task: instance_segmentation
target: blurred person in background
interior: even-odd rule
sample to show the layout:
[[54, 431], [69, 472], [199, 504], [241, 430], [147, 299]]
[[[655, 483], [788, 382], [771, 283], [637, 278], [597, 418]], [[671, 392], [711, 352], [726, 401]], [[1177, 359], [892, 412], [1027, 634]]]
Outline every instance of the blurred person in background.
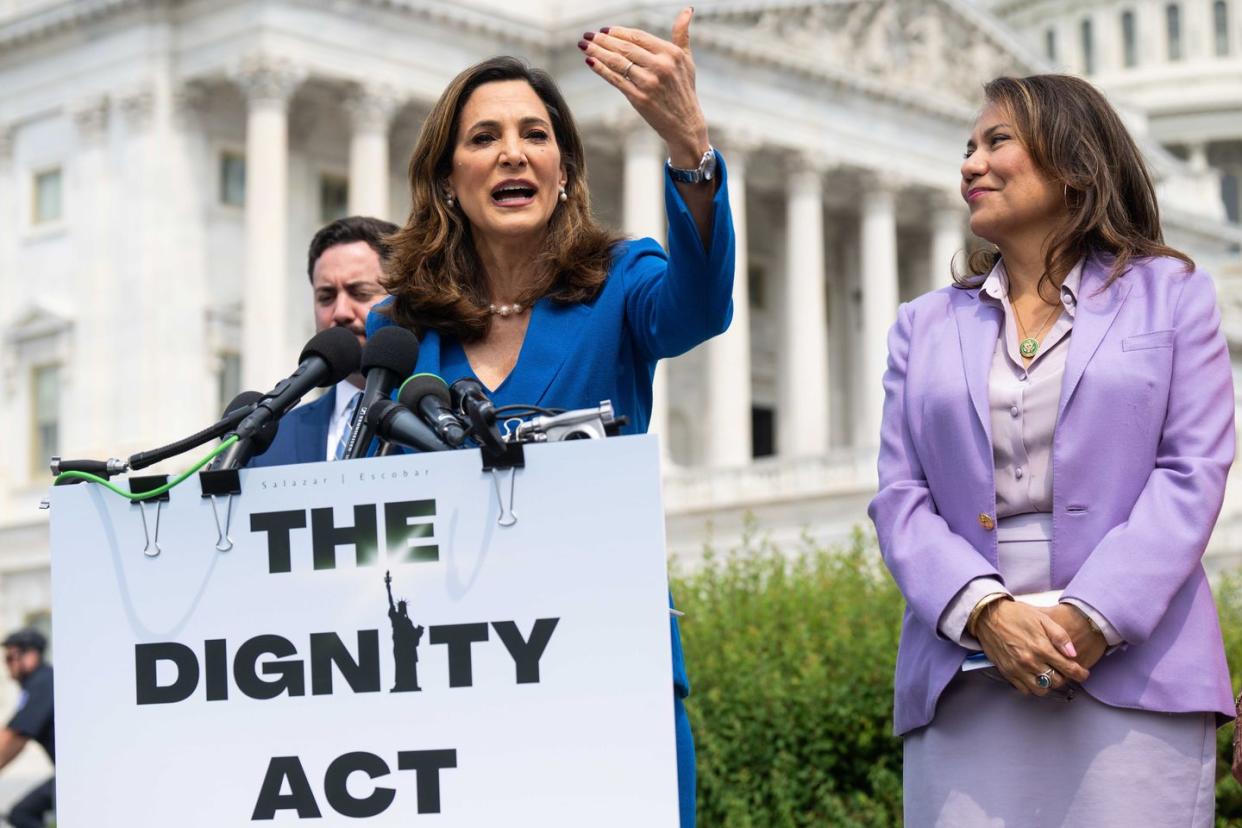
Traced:
[[[1164, 244], [1155, 190], [1141, 153], [1113, 108], [1090, 83], [1067, 75], [994, 79], [966, 146], [960, 181], [973, 233], [994, 245], [975, 254], [958, 283], [902, 304], [890, 334], [877, 494], [870, 507], [884, 558], [907, 602], [895, 677], [895, 731], [903, 737], [906, 826], [954, 826], [1210, 828], [1214, 821], [1216, 726], [1232, 717], [1234, 708], [1221, 632], [1202, 558], [1222, 504], [1235, 441], [1232, 371], [1212, 279], [1182, 253]], [[991, 666], [962, 670], [966, 657], [982, 652]]]
[[[382, 285], [382, 261], [386, 255], [384, 237], [399, 230], [395, 224], [371, 217], [352, 216], [333, 221], [318, 231], [309, 245], [307, 270], [311, 285], [316, 333], [332, 327], [346, 327], [365, 345], [367, 316], [371, 308], [388, 296]], [[331, 388], [316, 400], [293, 409], [283, 417], [271, 446], [248, 463], [250, 468], [339, 459], [348, 441], [348, 429], [365, 383], [362, 373], [355, 373]]]
[[[47, 640], [43, 634], [34, 629], [23, 629], [9, 635], [3, 642], [5, 663], [11, 678], [20, 684], [21, 688], [16, 711], [4, 729], [0, 731], [0, 770], [12, 762], [32, 739], [41, 746], [51, 761], [55, 763], [53, 699], [53, 667], [44, 661]], [[43, 828], [47, 817], [54, 809], [55, 783], [54, 776], [33, 789], [12, 806], [7, 816], [8, 822], [15, 828]]]

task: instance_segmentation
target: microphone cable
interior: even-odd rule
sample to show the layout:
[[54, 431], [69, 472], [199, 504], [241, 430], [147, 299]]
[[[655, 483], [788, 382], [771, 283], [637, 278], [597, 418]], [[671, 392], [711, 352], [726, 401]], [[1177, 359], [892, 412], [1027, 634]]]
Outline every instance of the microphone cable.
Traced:
[[211, 452], [189, 469], [167, 483], [154, 489], [137, 494], [123, 490], [107, 479], [88, 472], [72, 470], [62, 472], [54, 478], [53, 485], [59, 485], [62, 479], [79, 479], [99, 484], [113, 492], [134, 502], [146, 500], [163, 495], [183, 482], [237, 442], [237, 435], [233, 435], [214, 448]]

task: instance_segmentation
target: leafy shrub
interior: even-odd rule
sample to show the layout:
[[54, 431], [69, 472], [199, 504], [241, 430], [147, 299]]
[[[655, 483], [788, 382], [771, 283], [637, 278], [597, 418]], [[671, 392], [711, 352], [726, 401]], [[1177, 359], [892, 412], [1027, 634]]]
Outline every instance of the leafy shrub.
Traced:
[[[794, 554], [785, 554], [755, 534], [752, 524], [740, 548], [723, 555], [708, 551], [702, 569], [673, 579], [673, 592], [686, 615], [681, 626], [693, 693], [687, 704], [698, 750], [699, 824], [713, 828], [799, 828], [803, 826], [878, 828], [901, 825], [901, 744], [892, 735], [892, 685], [903, 600], [878, 558], [874, 539], [857, 531], [847, 549], [827, 550], [806, 540]], [[1242, 686], [1242, 573], [1222, 578], [1215, 591], [1235, 686]], [[1233, 725], [1218, 730], [1217, 828], [1242, 828], [1242, 788], [1229, 776]]]
[[828, 551], [806, 542], [798, 554], [786, 556], [750, 532], [739, 549], [723, 557], [708, 552], [703, 568], [683, 578], [674, 578], [673, 591], [683, 612], [682, 630], [693, 693], [688, 704], [698, 752], [699, 824], [716, 828], [783, 828], [797, 826], [888, 826], [901, 824], [901, 749], [892, 734], [892, 681], [902, 608], [901, 596], [879, 563], [873, 546], [858, 532], [847, 550]]

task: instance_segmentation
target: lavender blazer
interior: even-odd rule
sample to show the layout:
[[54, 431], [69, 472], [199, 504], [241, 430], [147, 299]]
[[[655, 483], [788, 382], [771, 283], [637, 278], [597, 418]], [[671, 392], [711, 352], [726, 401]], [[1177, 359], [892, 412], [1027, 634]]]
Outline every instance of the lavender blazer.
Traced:
[[[1115, 706], [1167, 712], [1215, 712], [1229, 719], [1233, 714], [1230, 682], [1215, 606], [1201, 560], [1222, 503], [1227, 472], [1234, 455], [1234, 404], [1231, 366], [1211, 278], [1172, 259], [1142, 259], [1110, 287], [1104, 288], [1110, 261], [1094, 254], [1085, 263], [1063, 382], [1051, 460], [1053, 490], [1052, 585], [1098, 609], [1116, 628], [1127, 643], [1095, 665], [1084, 688], [1099, 700]], [[1004, 314], [971, 291], [947, 287], [902, 305], [890, 334], [879, 462], [879, 491], [869, 507], [885, 561], [907, 602], [895, 678], [895, 731], [898, 735], [931, 722], [939, 695], [958, 671], [968, 651], [940, 636], [936, 629], [943, 611], [964, 585], [980, 575], [998, 577], [994, 472], [988, 401], [988, 373]]]

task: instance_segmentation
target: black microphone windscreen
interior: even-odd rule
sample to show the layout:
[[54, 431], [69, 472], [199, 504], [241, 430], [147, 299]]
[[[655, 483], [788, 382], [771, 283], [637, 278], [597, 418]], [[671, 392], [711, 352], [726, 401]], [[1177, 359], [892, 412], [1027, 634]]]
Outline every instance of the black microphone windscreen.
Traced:
[[312, 356], [318, 356], [326, 362], [330, 369], [330, 375], [321, 383], [319, 387], [331, 387], [359, 370], [362, 349], [355, 335], [345, 328], [333, 327], [319, 332], [308, 341], [299, 358], [299, 364]]
[[224, 409], [223, 416], [227, 416], [229, 414], [257, 403], [264, 398], [262, 393], [254, 391], [249, 390], [241, 392], [230, 401]]
[[406, 377], [413, 373], [417, 363], [419, 351], [419, 341], [414, 333], [404, 328], [396, 326], [389, 326], [380, 329], [368, 338], [361, 356], [361, 370], [364, 375], [376, 367], [390, 371], [400, 377]]
[[403, 383], [398, 394], [398, 402], [414, 411], [419, 401], [426, 396], [432, 395], [438, 398], [446, 405], [451, 405], [451, 395], [447, 383], [437, 375], [428, 373], [420, 373], [412, 376]]

